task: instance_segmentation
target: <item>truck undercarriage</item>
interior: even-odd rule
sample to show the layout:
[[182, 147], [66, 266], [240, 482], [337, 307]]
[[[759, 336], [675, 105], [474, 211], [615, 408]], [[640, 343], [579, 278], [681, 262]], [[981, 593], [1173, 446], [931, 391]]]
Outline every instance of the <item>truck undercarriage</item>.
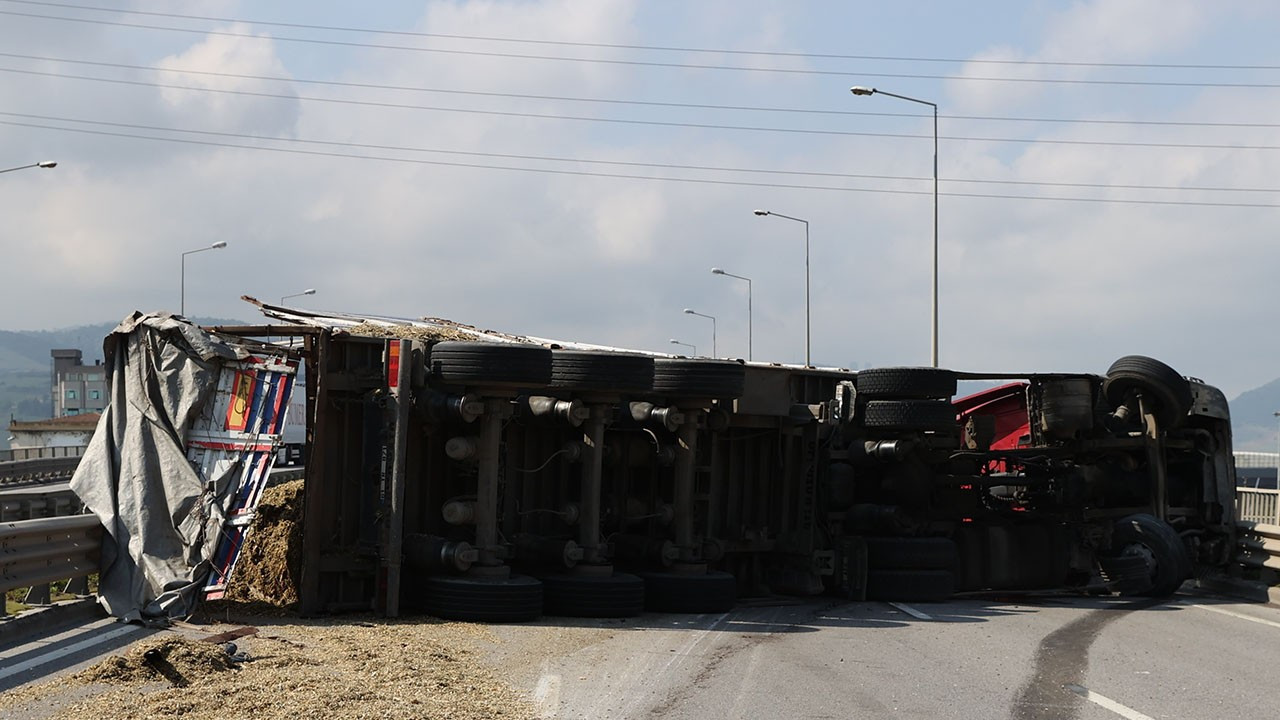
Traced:
[[[650, 611], [722, 612], [744, 595], [837, 593], [850, 598], [941, 601], [959, 591], [1072, 588], [1167, 596], [1200, 567], [1223, 564], [1233, 543], [1233, 472], [1227, 403], [1219, 391], [1146, 357], [1123, 357], [1105, 374], [980, 375], [929, 368], [891, 368], [851, 371], [652, 355], [551, 344], [451, 339], [391, 325], [372, 337], [324, 328], [303, 328], [308, 419], [301, 608], [307, 614], [373, 606], [393, 615], [402, 607], [454, 619], [509, 621], [548, 615], [619, 617]], [[952, 402], [959, 380], [1013, 380]]]

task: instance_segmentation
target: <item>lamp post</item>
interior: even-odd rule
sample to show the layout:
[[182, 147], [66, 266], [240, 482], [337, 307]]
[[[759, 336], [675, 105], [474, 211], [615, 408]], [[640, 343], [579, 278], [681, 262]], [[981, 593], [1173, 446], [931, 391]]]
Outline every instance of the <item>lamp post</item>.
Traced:
[[[1277, 488], [1280, 488], [1280, 454], [1277, 455]], [[1273, 412], [1273, 417], [1276, 417], [1280, 422], [1280, 411]], [[1278, 430], [1278, 449], [1280, 449], [1280, 428]], [[1280, 508], [1277, 511], [1278, 516], [1280, 516]]]
[[228, 244], [224, 241], [218, 241], [209, 246], [193, 250], [182, 252], [181, 257], [180, 292], [180, 314], [185, 317], [185, 260], [187, 255], [217, 249], [225, 248]]
[[718, 357], [716, 341], [716, 318], [711, 315], [700, 313], [686, 307], [683, 311], [686, 314], [693, 315], [709, 319], [712, 321], [713, 331], [713, 350], [712, 357]]
[[39, 162], [26, 165], [13, 167], [4, 169], [0, 169], [0, 173], [4, 173], [33, 168], [42, 168], [51, 169], [57, 166], [57, 161], [41, 161]]
[[748, 288], [748, 340], [749, 346], [748, 361], [752, 361], [752, 283], [751, 279], [746, 277], [729, 273], [720, 268], [711, 268], [712, 274], [735, 278], [746, 281]]
[[309, 288], [299, 293], [297, 293], [286, 295], [281, 297], [280, 301], [282, 305], [286, 299], [295, 297], [315, 295], [317, 291], [313, 288]]
[[756, 209], [753, 213], [758, 216], [773, 216], [803, 223], [805, 227], [805, 312], [806, 318], [805, 341], [805, 363], [807, 367], [812, 366], [811, 357], [811, 333], [810, 310], [810, 273], [809, 250], [809, 222], [803, 219], [765, 210]]
[[933, 167], [933, 249], [932, 272], [932, 311], [931, 334], [931, 367], [938, 367], [938, 329], [939, 325], [938, 314], [938, 192], [938, 107], [936, 103], [867, 87], [855, 86], [849, 89], [854, 95], [865, 96], [880, 94], [932, 107], [933, 111], [933, 138], [934, 142]]
[[696, 345], [691, 344], [682, 342], [676, 339], [671, 339], [668, 341], [672, 344], [691, 348], [691, 356], [697, 356], [697, 350]]

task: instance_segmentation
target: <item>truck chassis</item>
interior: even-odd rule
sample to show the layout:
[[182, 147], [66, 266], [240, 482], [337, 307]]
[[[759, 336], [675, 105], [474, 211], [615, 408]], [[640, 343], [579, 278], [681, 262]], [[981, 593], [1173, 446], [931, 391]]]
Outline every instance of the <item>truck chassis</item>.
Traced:
[[[1225, 564], [1234, 541], [1233, 472], [1228, 404], [1219, 390], [1142, 356], [1121, 357], [1106, 374], [966, 374], [934, 368], [877, 368], [860, 372], [506, 342], [431, 339], [387, 328], [380, 339], [327, 328], [294, 328], [303, 337], [307, 404], [306, 483], [300, 610], [309, 614], [374, 607], [392, 615], [407, 609], [460, 620], [519, 621], [539, 616], [624, 617], [645, 611], [714, 612], [750, 595], [833, 593], [852, 598], [939, 602], [959, 592], [1059, 589], [1166, 596], [1204, 567]], [[960, 380], [1009, 381], [953, 401]]]

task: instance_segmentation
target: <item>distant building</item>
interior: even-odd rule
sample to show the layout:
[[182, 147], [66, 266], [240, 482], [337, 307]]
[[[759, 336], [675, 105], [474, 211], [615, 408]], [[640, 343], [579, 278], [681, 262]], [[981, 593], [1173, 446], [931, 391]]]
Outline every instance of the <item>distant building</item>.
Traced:
[[1273, 489], [1277, 488], [1277, 465], [1280, 461], [1280, 453], [1237, 451], [1234, 454], [1238, 486], [1252, 488]]
[[51, 392], [52, 400], [52, 414], [54, 418], [91, 413], [99, 413], [107, 407], [106, 368], [99, 362], [93, 365], [84, 365], [81, 351], [77, 349], [52, 349], [52, 361]]
[[81, 447], [87, 445], [100, 419], [100, 413], [94, 412], [43, 420], [29, 421], [11, 421], [8, 427], [11, 449], [63, 447]]

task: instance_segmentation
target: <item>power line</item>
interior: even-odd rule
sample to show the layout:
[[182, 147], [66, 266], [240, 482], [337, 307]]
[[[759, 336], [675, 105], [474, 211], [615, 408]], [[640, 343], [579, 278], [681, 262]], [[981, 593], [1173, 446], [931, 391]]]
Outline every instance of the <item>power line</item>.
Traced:
[[[731, 125], [617, 118], [605, 118], [570, 115], [431, 106], [308, 96], [289, 94], [189, 86], [8, 68], [0, 68], [0, 72], [4, 72], [128, 85], [256, 97], [397, 109], [489, 115], [493, 116], [650, 126], [759, 132], [785, 133], [807, 135], [912, 139], [931, 139], [932, 135], [756, 126]], [[1280, 150], [1280, 146], [1260, 145], [1234, 145], [1195, 143], [1165, 143], [1126, 141], [1104, 141], [986, 137], [941, 135], [938, 139], [982, 142], [1087, 146], [1238, 150]]]
[[334, 46], [527, 60], [589, 63], [658, 68], [777, 73], [799, 75], [962, 81], [1032, 83], [1105, 86], [1206, 87], [1244, 89], [1280, 89], [1280, 84], [1170, 81], [1091, 80], [1087, 79], [984, 77], [961, 75], [938, 75], [899, 73], [879, 73], [787, 68], [771, 68], [596, 58], [572, 57], [422, 47], [276, 36], [265, 37], [249, 33], [161, 26], [94, 19], [64, 17], [0, 10], [2, 15], [59, 21], [215, 36]]
[[[929, 181], [932, 177], [768, 169], [613, 160], [448, 149], [321, 140], [182, 128], [0, 111], [0, 116], [138, 130], [199, 135], [248, 140], [388, 151], [442, 154], [475, 157], [644, 168], [831, 178], [920, 182]], [[1121, 189], [1156, 191], [1280, 193], [1280, 188], [1243, 188], [1096, 183], [955, 178], [943, 177], [941, 181], [951, 183], [1083, 188], [1088, 189]]]
[[[142, 65], [0, 52], [0, 57], [151, 72], [192, 75], [350, 88], [448, 94], [473, 96], [674, 108], [845, 116], [926, 118], [932, 116], [918, 113], [877, 112], [690, 103], [512, 93], [308, 79], [304, 78], [157, 67]], [[942, 114], [939, 118], [951, 120], [1017, 122], [1036, 123], [1162, 126], [1178, 127], [1277, 128], [1280, 123], [1259, 123], [1093, 119], [1074, 119], [952, 115]], [[0, 0], [5, 3], [17, 0]]]
[[[546, 174], [715, 185], [869, 193], [900, 195], [933, 196], [931, 192], [877, 188], [858, 188], [698, 178], [664, 177], [556, 169], [481, 164], [407, 158], [349, 154], [324, 151], [249, 145], [183, 138], [172, 138], [81, 128], [60, 127], [5, 120], [0, 120], [0, 125], [151, 141], [312, 156], [379, 161], [410, 164], [523, 172]], [[1038, 200], [1070, 202], [1195, 207], [1280, 208], [1280, 204], [1149, 200], [1102, 198], [1082, 198], [1043, 196], [1002, 195], [983, 193], [943, 192], [943, 196], [1011, 200]]]
[[422, 32], [242, 19], [122, 9], [30, 0], [0, 0], [7, 3], [145, 16], [314, 30], [406, 37], [431, 38], [574, 47], [768, 57], [961, 64], [981, 64], [1019, 66], [1132, 68], [1138, 69], [1279, 70], [1279, 65], [1260, 65], [1091, 62], [961, 58], [944, 58], [836, 54], [651, 45], [605, 43]]

